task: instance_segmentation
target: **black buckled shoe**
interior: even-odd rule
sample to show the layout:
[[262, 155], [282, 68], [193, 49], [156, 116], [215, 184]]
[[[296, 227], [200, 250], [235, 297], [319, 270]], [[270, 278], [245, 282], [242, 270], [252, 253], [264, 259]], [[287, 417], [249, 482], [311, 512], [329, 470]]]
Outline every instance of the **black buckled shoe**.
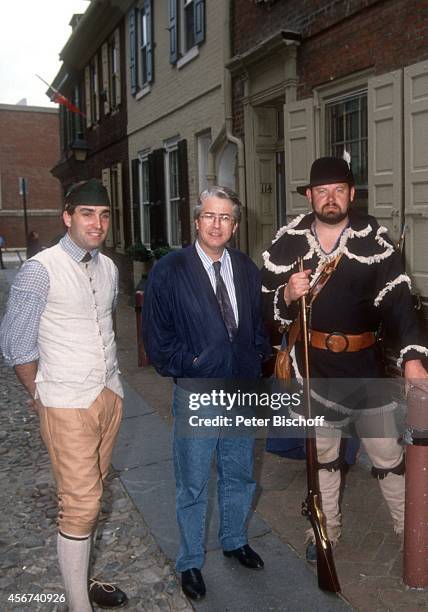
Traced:
[[196, 600], [202, 599], [206, 593], [206, 589], [204, 581], [200, 570], [196, 568], [193, 568], [186, 570], [181, 573], [181, 581], [182, 589], [185, 595], [190, 598]]
[[100, 608], [109, 609], [118, 608], [126, 606], [128, 602], [128, 597], [124, 592], [113, 584], [101, 582], [94, 579], [90, 579], [89, 584], [89, 600]]
[[261, 569], [264, 567], [264, 563], [260, 556], [247, 544], [243, 546], [234, 550], [228, 551], [223, 551], [223, 554], [227, 557], [233, 557], [237, 559], [244, 567], [251, 569]]

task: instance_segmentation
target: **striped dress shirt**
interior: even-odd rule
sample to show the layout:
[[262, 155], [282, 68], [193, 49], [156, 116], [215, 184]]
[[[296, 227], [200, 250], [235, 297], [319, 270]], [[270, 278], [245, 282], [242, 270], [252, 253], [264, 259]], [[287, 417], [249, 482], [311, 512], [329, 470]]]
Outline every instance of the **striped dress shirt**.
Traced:
[[[224, 281], [231, 303], [235, 317], [237, 327], [239, 322], [238, 308], [233, 277], [233, 271], [231, 259], [227, 249], [224, 249], [222, 256], [219, 260], [221, 263], [220, 274]], [[215, 294], [216, 290], [216, 286], [215, 273], [213, 265], [213, 260], [205, 253], [197, 240], [196, 240], [195, 245], [197, 252], [208, 275], [211, 284]]]

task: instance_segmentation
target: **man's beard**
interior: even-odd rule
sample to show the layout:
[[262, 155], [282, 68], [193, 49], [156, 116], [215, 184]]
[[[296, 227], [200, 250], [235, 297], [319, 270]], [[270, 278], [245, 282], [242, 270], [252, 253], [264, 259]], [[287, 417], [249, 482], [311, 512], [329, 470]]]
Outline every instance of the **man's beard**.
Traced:
[[[326, 224], [331, 225], [335, 225], [340, 223], [348, 217], [349, 207], [345, 211], [341, 211], [339, 207], [334, 211], [332, 210], [328, 213], [319, 212], [313, 209], [315, 217], [320, 221]], [[326, 205], [323, 209], [327, 207]]]

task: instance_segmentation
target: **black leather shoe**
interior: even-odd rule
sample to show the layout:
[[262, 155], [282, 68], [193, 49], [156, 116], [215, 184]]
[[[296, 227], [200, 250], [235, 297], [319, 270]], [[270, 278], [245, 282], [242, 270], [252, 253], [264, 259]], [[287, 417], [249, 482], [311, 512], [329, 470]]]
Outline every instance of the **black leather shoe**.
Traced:
[[99, 608], [110, 609], [123, 607], [127, 605], [128, 601], [127, 595], [117, 587], [109, 583], [104, 583], [90, 578], [89, 585], [89, 598], [91, 602], [95, 603]]
[[237, 559], [244, 567], [252, 569], [261, 569], [264, 567], [264, 563], [260, 556], [247, 544], [243, 546], [234, 550], [228, 551], [223, 551], [223, 554], [227, 557], [233, 557]]
[[188, 597], [192, 599], [198, 600], [203, 598], [206, 593], [206, 589], [204, 581], [200, 570], [196, 568], [193, 568], [186, 570], [181, 573], [181, 583], [184, 594]]
[[317, 563], [317, 551], [315, 543], [311, 541], [309, 541], [307, 545], [305, 554], [306, 560], [310, 563]]

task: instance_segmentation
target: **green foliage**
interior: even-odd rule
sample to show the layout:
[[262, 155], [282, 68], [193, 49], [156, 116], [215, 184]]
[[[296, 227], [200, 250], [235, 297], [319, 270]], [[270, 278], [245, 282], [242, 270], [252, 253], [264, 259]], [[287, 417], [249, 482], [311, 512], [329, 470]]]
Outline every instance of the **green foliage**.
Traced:
[[143, 262], [147, 262], [151, 261], [154, 257], [154, 252], [150, 249], [147, 248], [144, 244], [140, 243], [136, 243], [126, 248], [126, 255], [135, 261]]
[[165, 246], [160, 246], [154, 249], [153, 250], [153, 254], [155, 259], [157, 260], [172, 251], [174, 251], [174, 249], [168, 245], [163, 245]]

